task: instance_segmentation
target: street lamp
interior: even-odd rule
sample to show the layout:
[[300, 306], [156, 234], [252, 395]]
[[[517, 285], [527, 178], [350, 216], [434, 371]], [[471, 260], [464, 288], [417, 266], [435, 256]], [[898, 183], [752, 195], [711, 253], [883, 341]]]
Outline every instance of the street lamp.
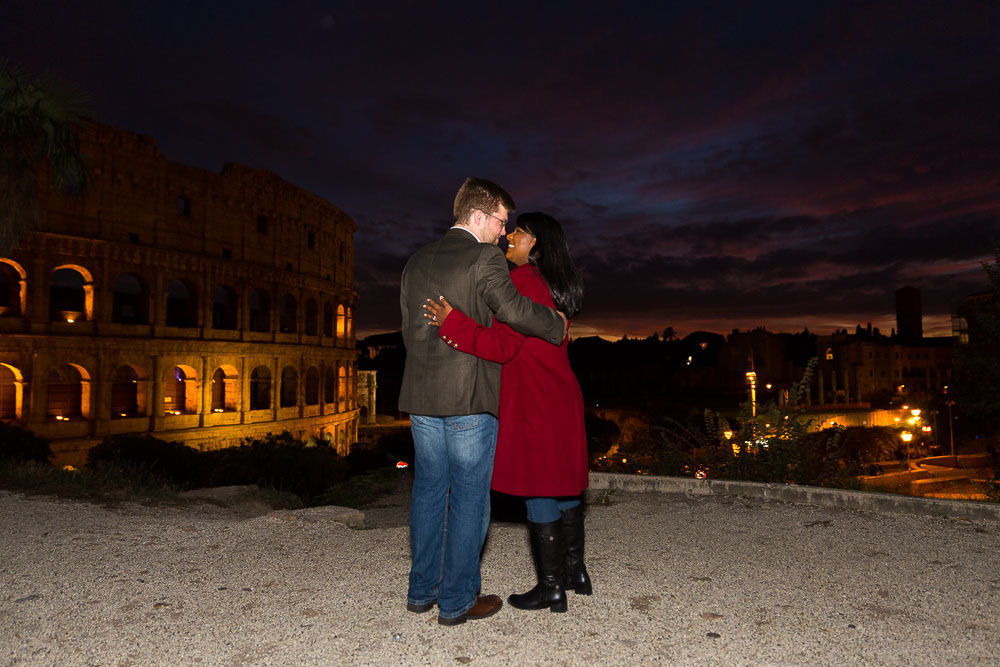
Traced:
[[912, 439], [912, 434], [908, 431], [903, 431], [900, 435], [901, 439], [906, 443], [906, 454], [907, 468], [909, 468], [910, 452], [910, 446], [909, 444]]
[[752, 370], [745, 373], [750, 386], [750, 398], [751, 402], [752, 416], [756, 416], [756, 372]]
[[951, 455], [953, 460], [953, 464], [957, 469], [957, 460], [955, 456], [952, 420], [952, 406], [955, 405], [955, 401], [951, 400], [946, 400], [945, 403], [948, 407], [949, 425], [949, 436]]

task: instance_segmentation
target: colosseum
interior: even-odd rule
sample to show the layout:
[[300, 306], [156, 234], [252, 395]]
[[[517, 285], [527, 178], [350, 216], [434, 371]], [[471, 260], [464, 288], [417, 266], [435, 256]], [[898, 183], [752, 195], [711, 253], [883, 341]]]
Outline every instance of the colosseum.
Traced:
[[357, 297], [352, 276], [354, 221], [338, 208], [266, 171], [228, 163], [218, 174], [166, 160], [153, 138], [94, 123], [79, 137], [94, 183], [84, 196], [59, 195], [40, 183], [38, 227], [25, 235], [11, 257], [0, 257], [0, 419], [22, 425], [51, 440], [57, 462], [79, 464], [89, 447], [112, 434], [147, 433], [202, 449], [232, 446], [245, 438], [286, 431], [302, 439], [324, 439], [345, 454], [357, 438], [357, 365], [352, 314]]

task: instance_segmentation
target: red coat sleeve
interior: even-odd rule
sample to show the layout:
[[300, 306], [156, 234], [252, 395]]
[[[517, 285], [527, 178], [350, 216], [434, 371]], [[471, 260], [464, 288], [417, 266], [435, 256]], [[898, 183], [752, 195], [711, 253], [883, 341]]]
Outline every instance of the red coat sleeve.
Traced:
[[[442, 324], [440, 334], [443, 339], [456, 349], [489, 361], [505, 363], [511, 360], [521, 348], [526, 337], [494, 318], [491, 328], [483, 326], [454, 308]], [[548, 287], [531, 271], [522, 270], [511, 272], [512, 282], [521, 294], [544, 306], [543, 297], [548, 295]]]
[[505, 363], [514, 357], [523, 343], [525, 337], [505, 324], [494, 319], [491, 328], [481, 325], [458, 310], [453, 310], [442, 323], [440, 337], [455, 349], [489, 361]]

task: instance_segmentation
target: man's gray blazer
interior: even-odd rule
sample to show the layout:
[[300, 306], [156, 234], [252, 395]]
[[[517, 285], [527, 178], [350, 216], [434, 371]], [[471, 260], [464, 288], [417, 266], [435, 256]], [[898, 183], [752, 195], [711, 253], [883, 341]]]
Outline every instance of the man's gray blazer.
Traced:
[[444, 296], [450, 304], [482, 325], [490, 326], [493, 316], [524, 334], [542, 338], [553, 344], [561, 344], [564, 328], [563, 320], [555, 311], [520, 295], [510, 279], [506, 260], [497, 245], [481, 243], [467, 230], [453, 227], [440, 239], [418, 250], [407, 263], [402, 274], [400, 305], [402, 313], [402, 332], [407, 353], [398, 409], [412, 414], [435, 416], [453, 416], [483, 413], [498, 414], [500, 377], [500, 365], [462, 352], [456, 345], [440, 338], [440, 328], [428, 325], [423, 306], [427, 299]]

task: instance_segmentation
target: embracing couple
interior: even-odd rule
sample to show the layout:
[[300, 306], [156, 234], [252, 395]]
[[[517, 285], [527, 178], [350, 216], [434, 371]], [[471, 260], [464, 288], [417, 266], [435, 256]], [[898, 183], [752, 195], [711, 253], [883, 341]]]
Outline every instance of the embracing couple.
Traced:
[[[571, 259], [563, 230], [556, 220], [542, 212], [519, 215], [510, 235], [506, 233], [515, 205], [507, 191], [485, 179], [467, 179], [460, 189], [454, 203], [454, 225], [442, 237], [417, 251], [404, 268], [401, 286], [402, 331], [407, 354], [399, 408], [410, 414], [415, 453], [410, 519], [411, 565], [406, 609], [419, 614], [439, 606], [439, 624], [453, 625], [494, 615], [503, 606], [499, 596], [481, 594], [480, 556], [490, 521], [490, 489], [525, 498], [531, 547], [538, 584], [527, 593], [510, 595], [507, 602], [519, 609], [567, 610], [566, 590], [591, 595], [592, 587], [583, 561], [584, 525], [581, 493], [589, 485], [582, 394], [567, 357], [569, 318], [579, 312], [583, 286]], [[505, 233], [509, 244], [505, 257], [496, 244]], [[508, 272], [507, 259], [517, 266]]]

